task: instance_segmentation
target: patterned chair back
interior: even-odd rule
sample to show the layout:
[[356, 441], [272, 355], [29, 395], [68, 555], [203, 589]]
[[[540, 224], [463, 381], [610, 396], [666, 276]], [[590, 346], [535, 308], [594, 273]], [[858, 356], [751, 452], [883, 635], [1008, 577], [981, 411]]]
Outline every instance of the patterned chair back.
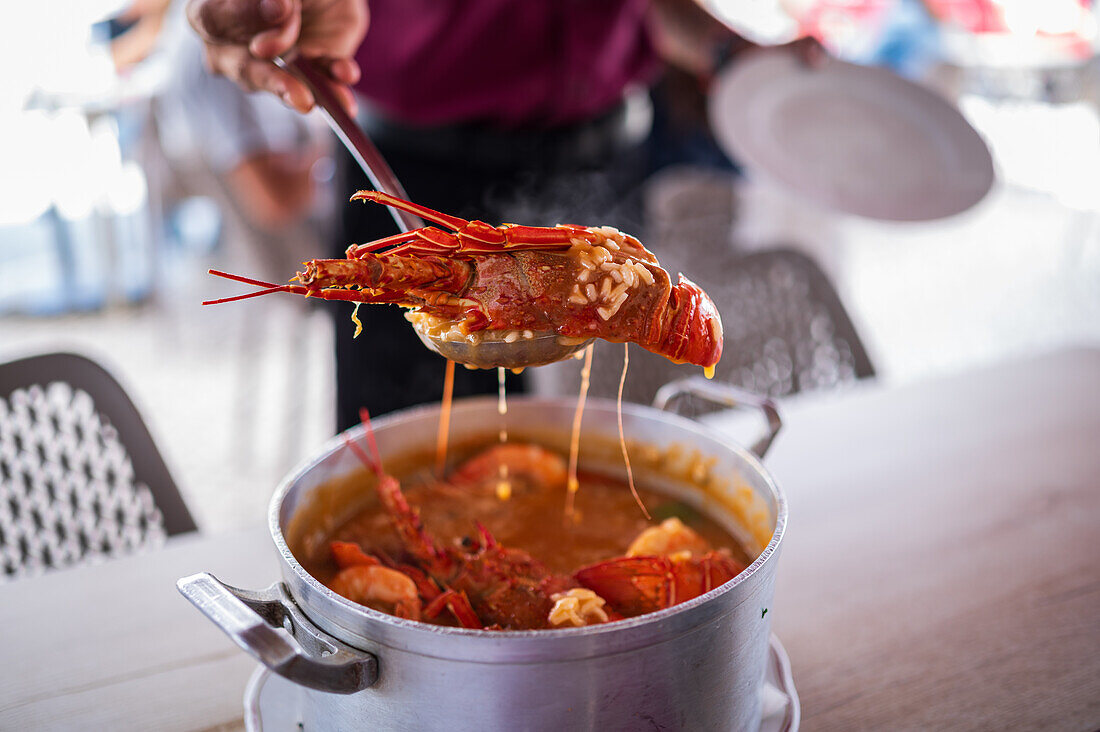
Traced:
[[80, 355], [57, 353], [0, 364], [0, 583], [57, 568], [101, 560], [162, 544], [167, 536], [197, 528], [136, 408], [118, 382], [99, 365]]

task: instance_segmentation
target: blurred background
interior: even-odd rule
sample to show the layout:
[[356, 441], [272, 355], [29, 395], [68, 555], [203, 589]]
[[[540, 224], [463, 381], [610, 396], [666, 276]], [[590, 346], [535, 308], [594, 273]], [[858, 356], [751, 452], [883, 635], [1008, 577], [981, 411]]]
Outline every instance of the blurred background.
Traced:
[[[351, 323], [337, 333], [327, 313], [300, 298], [270, 297], [207, 309], [200, 302], [241, 291], [205, 273], [211, 267], [284, 282], [301, 260], [324, 255], [325, 230], [349, 192], [335, 190], [332, 141], [322, 121], [291, 112], [274, 98], [247, 94], [208, 73], [179, 3], [162, 0], [57, 0], [10, 7], [0, 52], [0, 362], [48, 351], [76, 351], [106, 365], [136, 402], [200, 528], [221, 529], [257, 522], [278, 479], [333, 433], [333, 341], [351, 337]], [[646, 242], [661, 258], [685, 238], [724, 255], [743, 257], [780, 250], [808, 257], [824, 276], [806, 284], [851, 321], [810, 319], [808, 364], [773, 354], [778, 342], [767, 333], [726, 348], [748, 354], [726, 377], [775, 396], [805, 389], [851, 389], [861, 377], [900, 383], [1070, 344], [1100, 344], [1100, 75], [1097, 3], [1079, 0], [712, 0], [710, 9], [742, 34], [765, 45], [811, 35], [842, 60], [890, 68], [952, 100], [990, 147], [998, 179], [991, 193], [966, 213], [931, 223], [889, 223], [830, 212], [741, 170], [713, 143], [696, 83], [668, 71], [651, 95], [656, 143], [644, 189]], [[767, 308], [766, 292], [787, 274], [769, 264], [744, 288]], [[783, 314], [754, 312], [754, 322], [783, 321]]]

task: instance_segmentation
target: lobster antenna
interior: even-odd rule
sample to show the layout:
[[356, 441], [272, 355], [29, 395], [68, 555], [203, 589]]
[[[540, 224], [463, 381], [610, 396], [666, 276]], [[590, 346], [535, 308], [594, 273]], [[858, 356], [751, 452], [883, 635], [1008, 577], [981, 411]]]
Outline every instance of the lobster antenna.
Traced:
[[209, 269], [208, 273], [216, 276], [235, 281], [260, 287], [271, 288], [279, 286], [272, 283], [246, 277], [214, 269]]
[[376, 465], [369, 455], [349, 437], [345, 435], [344, 440], [345, 444], [356, 456], [368, 468], [377, 475], [381, 473], [380, 466]]
[[278, 292], [294, 292], [294, 285], [277, 285], [273, 283], [237, 275], [214, 269], [209, 269], [207, 273], [234, 281], [265, 288], [255, 292], [213, 300], [203, 301], [201, 305], [214, 305], [251, 298]]
[[289, 285], [284, 285], [280, 286], [273, 286], [257, 291], [230, 297], [222, 298], [213, 300], [203, 301], [201, 305], [214, 305], [257, 297], [278, 292], [286, 292], [291, 291]]
[[366, 407], [362, 407], [359, 412], [361, 421], [364, 425], [366, 429], [366, 434], [373, 453], [375, 462], [380, 473], [382, 469], [382, 461], [380, 456], [380, 452], [377, 445], [369, 411]]
[[357, 255], [360, 253], [373, 252], [391, 246], [397, 246], [411, 241], [415, 241], [415, 237], [406, 232], [396, 234], [386, 237], [362, 244], [353, 244], [348, 248], [350, 253]]

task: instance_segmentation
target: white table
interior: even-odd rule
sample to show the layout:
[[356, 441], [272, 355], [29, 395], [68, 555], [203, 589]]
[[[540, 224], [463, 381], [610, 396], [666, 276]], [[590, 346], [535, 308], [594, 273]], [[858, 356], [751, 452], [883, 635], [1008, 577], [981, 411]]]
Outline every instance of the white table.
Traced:
[[173, 539], [165, 549], [92, 567], [72, 569], [0, 586], [0, 647], [4, 662], [0, 678], [0, 729], [194, 730], [242, 720], [242, 694], [255, 662], [194, 609], [175, 589], [176, 579], [205, 569], [228, 581], [252, 588], [265, 587], [277, 579], [276, 555], [265, 526], [247, 531], [213, 536], [197, 535]]
[[786, 425], [765, 461], [790, 498], [790, 523], [778, 574], [773, 626], [789, 652], [807, 730], [994, 729], [1094, 730], [1100, 727], [1100, 350], [1057, 353], [899, 389], [872, 387], [835, 397], [795, 397], [783, 412]]
[[[1093, 729], [1100, 726], [1100, 351], [1077, 349], [921, 384], [892, 389], [874, 385], [843, 395], [801, 395], [784, 404], [785, 428], [766, 461], [790, 497], [791, 519], [773, 608], [774, 627], [789, 651], [802, 700], [804, 729]], [[233, 534], [176, 539], [162, 551], [0, 586], [0, 729], [235, 729], [241, 725], [243, 687], [255, 663], [175, 592], [175, 579], [204, 569], [239, 587], [260, 588], [276, 580], [277, 564], [264, 527]]]

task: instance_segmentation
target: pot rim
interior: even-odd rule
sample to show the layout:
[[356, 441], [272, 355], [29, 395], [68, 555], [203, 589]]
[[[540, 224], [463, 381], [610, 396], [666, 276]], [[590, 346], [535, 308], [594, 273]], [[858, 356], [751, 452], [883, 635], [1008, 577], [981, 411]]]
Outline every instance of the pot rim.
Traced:
[[[405, 633], [413, 633], [427, 641], [434, 636], [481, 638], [496, 645], [516, 641], [549, 641], [619, 634], [687, 613], [730, 592], [756, 575], [776, 554], [785, 533], [788, 517], [788, 508], [786, 496], [757, 456], [710, 426], [670, 412], [639, 404], [622, 403], [623, 413], [643, 419], [659, 419], [714, 441], [736, 454], [761, 476], [773, 495], [776, 509], [775, 527], [768, 543], [755, 560], [732, 580], [698, 597], [662, 610], [610, 623], [572, 628], [526, 630], [483, 630], [444, 626], [399, 618], [355, 603], [335, 593], [304, 569], [290, 550], [280, 523], [281, 507], [291, 488], [314, 465], [341, 449], [346, 449], [346, 437], [357, 439], [365, 434], [365, 426], [357, 425], [327, 440], [320, 449], [303, 460], [284, 477], [276, 489], [269, 504], [268, 516], [269, 530], [280, 557], [311, 590], [372, 622], [379, 622]], [[390, 424], [417, 418], [439, 410], [439, 405], [424, 404], [390, 413], [372, 420], [376, 433]], [[510, 405], [520, 403], [526, 406], [575, 404], [567, 398], [519, 395], [509, 398]], [[492, 395], [456, 399], [453, 405], [474, 408], [482, 404], [495, 409], [497, 398]], [[615, 410], [618, 406], [614, 400], [596, 397], [588, 399], [585, 409]]]

